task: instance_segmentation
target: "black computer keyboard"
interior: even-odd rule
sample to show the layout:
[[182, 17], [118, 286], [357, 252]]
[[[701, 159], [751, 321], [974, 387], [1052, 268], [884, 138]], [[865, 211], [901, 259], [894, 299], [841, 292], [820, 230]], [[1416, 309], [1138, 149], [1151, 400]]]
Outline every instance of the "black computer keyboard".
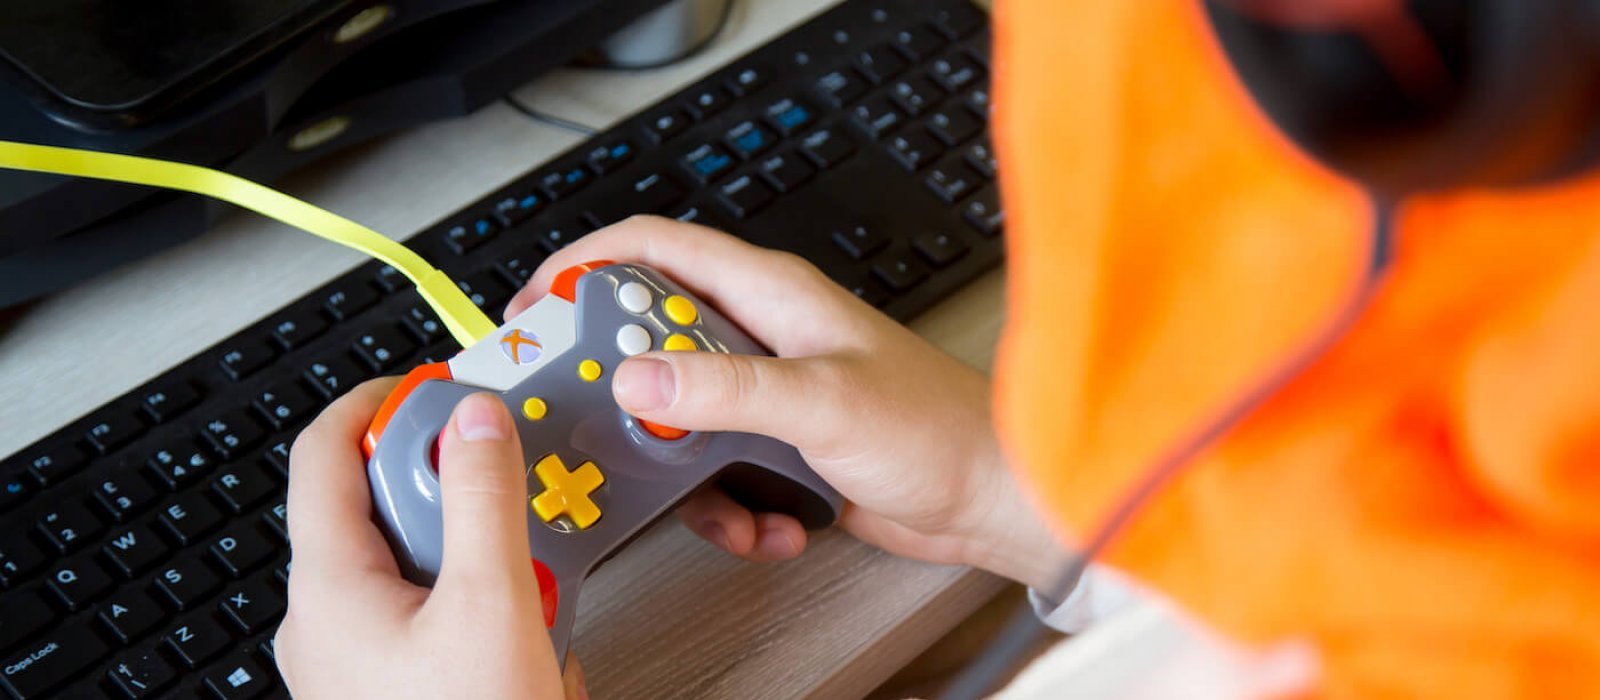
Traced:
[[[287, 695], [274, 670], [270, 640], [283, 610], [288, 557], [284, 502], [288, 451], [296, 432], [329, 401], [363, 380], [449, 357], [458, 349], [425, 304], [393, 270], [367, 263], [0, 463], [0, 684], [14, 697], [258, 697]], [[475, 301], [495, 315], [549, 251], [636, 212], [659, 213], [727, 230], [755, 243], [799, 253], [853, 292], [903, 322], [1000, 262], [1002, 218], [987, 127], [989, 105], [987, 16], [964, 0], [875, 0], [845, 3], [730, 64], [410, 239], [409, 245], [459, 280]]]

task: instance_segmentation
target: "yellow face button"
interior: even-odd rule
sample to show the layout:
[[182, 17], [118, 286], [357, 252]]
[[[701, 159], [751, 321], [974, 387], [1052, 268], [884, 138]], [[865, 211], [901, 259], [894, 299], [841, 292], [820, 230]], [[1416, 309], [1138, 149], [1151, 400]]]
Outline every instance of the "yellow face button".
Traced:
[[602, 366], [596, 361], [591, 359], [587, 359], [580, 362], [578, 369], [578, 375], [584, 382], [593, 382], [600, 378], [602, 371]]
[[579, 530], [587, 529], [601, 517], [601, 510], [589, 496], [604, 483], [604, 478], [597, 466], [591, 461], [585, 461], [574, 471], [568, 472], [562, 460], [553, 453], [542, 458], [534, 467], [534, 472], [545, 490], [530, 499], [530, 506], [544, 522], [548, 523], [563, 515], [567, 516]]
[[672, 334], [663, 341], [663, 350], [668, 351], [697, 351], [698, 347], [694, 340], [687, 335], [679, 334]]
[[681, 326], [687, 326], [693, 324], [698, 319], [698, 312], [693, 302], [682, 296], [674, 295], [666, 298], [663, 302], [663, 309], [668, 318], [673, 322]]
[[525, 400], [522, 405], [522, 411], [524, 416], [531, 421], [537, 421], [543, 419], [547, 413], [547, 406], [544, 400], [536, 397], [532, 397]]

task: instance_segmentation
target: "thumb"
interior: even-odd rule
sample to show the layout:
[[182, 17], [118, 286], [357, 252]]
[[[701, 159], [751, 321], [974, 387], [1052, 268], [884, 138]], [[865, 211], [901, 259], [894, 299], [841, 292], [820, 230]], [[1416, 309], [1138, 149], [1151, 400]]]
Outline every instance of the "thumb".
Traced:
[[493, 394], [483, 393], [471, 395], [458, 404], [440, 438], [439, 472], [443, 515], [443, 555], [439, 583], [461, 582], [472, 586], [512, 586], [519, 589], [533, 586], [529, 556], [525, 472], [521, 447], [511, 417], [501, 401]]
[[845, 374], [834, 360], [823, 358], [786, 359], [707, 352], [652, 353], [628, 359], [618, 367], [613, 380], [613, 395], [621, 408], [639, 419], [692, 431], [737, 431], [766, 435], [802, 448], [840, 435], [848, 412], [840, 410], [804, 410], [829, 404], [838, 394]]

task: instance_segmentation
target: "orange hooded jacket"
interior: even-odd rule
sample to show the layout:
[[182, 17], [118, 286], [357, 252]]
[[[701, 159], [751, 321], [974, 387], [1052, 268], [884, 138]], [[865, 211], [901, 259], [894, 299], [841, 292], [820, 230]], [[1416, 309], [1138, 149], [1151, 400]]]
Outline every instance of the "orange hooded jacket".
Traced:
[[[1395, 259], [1367, 311], [1343, 340], [1194, 461], [1119, 536], [1104, 557], [1243, 641], [1309, 638], [1322, 653], [1325, 697], [1600, 697], [1600, 176], [1535, 190], [1463, 192], [1409, 200], [1397, 216]], [[1350, 296], [1367, 263], [1371, 208], [1356, 186], [1297, 153], [1256, 110], [1214, 43], [1197, 0], [1000, 0], [996, 9], [996, 132], [1009, 220], [1010, 318], [996, 375], [1002, 437], [1026, 484], [1069, 542], [1091, 532], [1152, 464], [1320, 332]]]

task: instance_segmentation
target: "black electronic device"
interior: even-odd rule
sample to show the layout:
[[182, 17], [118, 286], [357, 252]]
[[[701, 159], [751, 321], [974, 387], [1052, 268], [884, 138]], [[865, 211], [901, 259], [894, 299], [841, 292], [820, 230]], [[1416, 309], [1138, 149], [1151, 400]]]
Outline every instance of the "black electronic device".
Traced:
[[[208, 166], [266, 182], [342, 149], [391, 132], [478, 109], [540, 73], [568, 62], [665, 0], [398, 0], [388, 3], [397, 18], [343, 45], [325, 38], [373, 5], [361, 3], [343, 9], [321, 25], [330, 29], [279, 50], [276, 59], [237, 72], [234, 82], [210, 87], [193, 108], [176, 110], [151, 123], [114, 131], [88, 131], [67, 126], [40, 110], [8, 83], [0, 83], [0, 139], [147, 156]], [[197, 197], [173, 195], [108, 183], [0, 170], [0, 308], [57, 290], [114, 266], [166, 248], [198, 235], [225, 209]], [[316, 138], [296, 140], [310, 131]]]
[[[409, 284], [374, 262], [342, 276], [0, 462], [0, 669], [0, 686], [16, 697], [77, 696], [284, 697], [273, 669], [270, 640], [283, 608], [287, 551], [283, 509], [288, 449], [295, 435], [322, 406], [361, 380], [450, 356], [458, 349]], [[500, 307], [547, 253], [598, 227], [637, 212], [660, 213], [723, 228], [754, 242], [799, 253], [856, 294], [900, 320], [910, 319], [1001, 261], [1003, 221], [987, 124], [989, 109], [987, 16], [965, 0], [851, 0], [790, 31], [419, 233], [408, 244], [462, 283], [481, 307]]]

